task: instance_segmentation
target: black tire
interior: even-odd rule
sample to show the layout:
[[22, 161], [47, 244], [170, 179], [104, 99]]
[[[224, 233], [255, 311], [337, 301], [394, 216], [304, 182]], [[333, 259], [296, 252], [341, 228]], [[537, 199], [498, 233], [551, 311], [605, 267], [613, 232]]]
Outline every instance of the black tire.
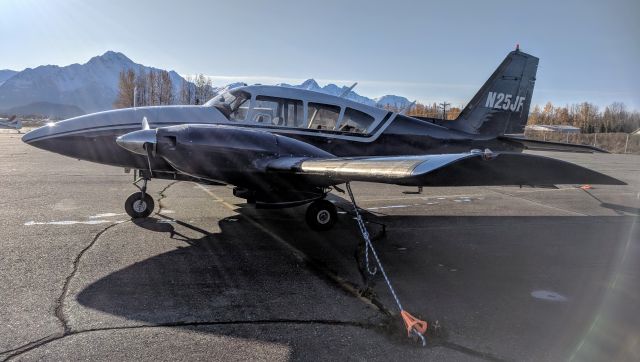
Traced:
[[144, 194], [141, 200], [141, 192], [136, 192], [128, 197], [125, 203], [125, 211], [130, 217], [134, 219], [147, 217], [153, 212], [154, 208], [154, 201], [152, 197], [145, 193]]
[[336, 207], [330, 202], [326, 200], [318, 200], [311, 203], [308, 207], [306, 213], [306, 222], [311, 229], [318, 231], [325, 231], [331, 229], [337, 220], [337, 214]]

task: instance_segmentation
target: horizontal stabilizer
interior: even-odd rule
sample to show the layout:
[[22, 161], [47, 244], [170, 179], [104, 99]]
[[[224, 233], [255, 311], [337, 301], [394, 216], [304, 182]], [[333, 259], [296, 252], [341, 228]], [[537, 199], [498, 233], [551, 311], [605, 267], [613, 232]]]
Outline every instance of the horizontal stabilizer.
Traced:
[[271, 161], [267, 166], [267, 171], [278, 172], [290, 172], [307, 177], [311, 183], [322, 185], [329, 185], [352, 181], [362, 181], [414, 186], [480, 186], [578, 184], [601, 184], [624, 185], [624, 182], [589, 169], [567, 162], [541, 156], [516, 153], [478, 153], [471, 153], [413, 156], [371, 157], [315, 159], [283, 158]]
[[598, 147], [587, 145], [571, 144], [567, 143], [533, 140], [515, 136], [500, 136], [499, 139], [511, 142], [518, 144], [524, 148], [530, 150], [551, 151], [566, 152], [589, 153], [609, 153], [609, 152]]

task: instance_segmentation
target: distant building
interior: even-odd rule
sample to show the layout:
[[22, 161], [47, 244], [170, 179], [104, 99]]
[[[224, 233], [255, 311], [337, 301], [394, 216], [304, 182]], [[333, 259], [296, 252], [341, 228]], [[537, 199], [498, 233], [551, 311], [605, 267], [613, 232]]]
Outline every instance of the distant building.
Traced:
[[525, 129], [527, 131], [532, 131], [553, 132], [560, 133], [567, 134], [565, 133], [572, 134], [577, 134], [581, 133], [580, 127], [576, 127], [567, 125], [527, 125]]

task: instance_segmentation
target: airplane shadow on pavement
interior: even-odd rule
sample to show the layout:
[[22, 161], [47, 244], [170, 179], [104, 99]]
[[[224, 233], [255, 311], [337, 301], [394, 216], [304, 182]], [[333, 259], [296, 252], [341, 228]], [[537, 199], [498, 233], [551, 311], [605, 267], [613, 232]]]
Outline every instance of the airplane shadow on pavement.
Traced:
[[[633, 217], [547, 216], [519, 217], [467, 216], [372, 216], [367, 216], [389, 226], [388, 235], [375, 243], [392, 281], [407, 310], [441, 324], [455, 343], [494, 353], [502, 358], [566, 359], [580, 343], [595, 337], [588, 331], [596, 316], [610, 334], [602, 348], [619, 349], [613, 337], [632, 332], [640, 322], [638, 314], [631, 310], [640, 300], [638, 291], [611, 289], [612, 280], [625, 286], [624, 274], [637, 280], [640, 262], [640, 250]], [[356, 260], [362, 244], [355, 224], [347, 214], [341, 214], [338, 226], [327, 233], [312, 233], [290, 214], [238, 209], [239, 215], [219, 220], [220, 232], [214, 233], [182, 221], [162, 222], [163, 216], [135, 221], [137, 226], [184, 241], [186, 246], [149, 258], [114, 272], [86, 286], [77, 296], [79, 305], [130, 320], [200, 329], [201, 324], [256, 324], [259, 329], [271, 323], [312, 323], [341, 325], [369, 329], [379, 336], [382, 328], [374, 327], [388, 322], [388, 318], [309, 268], [291, 253], [290, 245], [337, 275], [361, 287], [365, 284]], [[276, 333], [254, 333], [232, 329], [210, 331], [240, 337], [292, 344], [295, 356], [310, 348]], [[371, 285], [380, 302], [390, 310], [396, 310], [379, 274]], [[394, 331], [382, 338], [406, 350], [401, 331]], [[538, 290], [561, 294], [563, 301], [542, 300], [532, 296]], [[180, 232], [181, 227], [203, 234], [199, 239], [188, 238]], [[624, 305], [612, 311], [611, 305]]]

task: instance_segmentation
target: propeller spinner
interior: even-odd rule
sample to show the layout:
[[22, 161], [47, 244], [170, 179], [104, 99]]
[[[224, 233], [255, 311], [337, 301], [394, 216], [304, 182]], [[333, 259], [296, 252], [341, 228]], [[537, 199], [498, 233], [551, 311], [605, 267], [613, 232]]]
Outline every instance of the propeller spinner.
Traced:
[[145, 116], [142, 121], [142, 129], [122, 135], [116, 138], [116, 143], [129, 151], [140, 155], [149, 156], [149, 152], [153, 149], [147, 146], [147, 144], [154, 146], [156, 142], [156, 130], [150, 128], [149, 124]]

